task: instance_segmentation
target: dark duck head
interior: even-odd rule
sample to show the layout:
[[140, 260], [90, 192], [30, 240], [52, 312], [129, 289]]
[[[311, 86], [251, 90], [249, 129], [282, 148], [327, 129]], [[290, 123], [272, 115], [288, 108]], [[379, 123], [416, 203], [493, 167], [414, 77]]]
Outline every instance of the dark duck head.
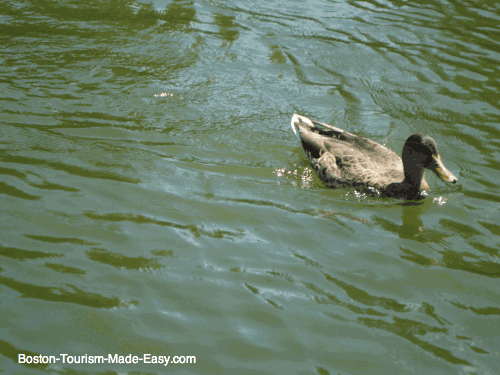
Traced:
[[434, 172], [438, 177], [447, 182], [456, 183], [457, 179], [444, 165], [439, 154], [436, 141], [432, 138], [423, 134], [414, 134], [407, 139], [403, 148], [402, 155], [402, 159], [404, 170], [404, 180], [400, 183], [394, 183], [389, 185], [382, 194], [396, 198], [417, 199], [420, 197], [420, 190], [425, 168]]

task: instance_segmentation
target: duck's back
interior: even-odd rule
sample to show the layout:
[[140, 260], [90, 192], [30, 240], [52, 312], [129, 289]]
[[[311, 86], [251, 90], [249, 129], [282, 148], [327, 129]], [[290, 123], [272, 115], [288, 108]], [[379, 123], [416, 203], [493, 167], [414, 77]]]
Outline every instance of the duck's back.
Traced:
[[[364, 138], [327, 124], [317, 122], [299, 115], [294, 115], [292, 122], [292, 128], [301, 141], [304, 151], [314, 169], [322, 181], [329, 187], [373, 187], [382, 190], [392, 183], [403, 181], [404, 177], [402, 160], [394, 151], [370, 139]], [[425, 179], [422, 183], [422, 189], [428, 188]]]

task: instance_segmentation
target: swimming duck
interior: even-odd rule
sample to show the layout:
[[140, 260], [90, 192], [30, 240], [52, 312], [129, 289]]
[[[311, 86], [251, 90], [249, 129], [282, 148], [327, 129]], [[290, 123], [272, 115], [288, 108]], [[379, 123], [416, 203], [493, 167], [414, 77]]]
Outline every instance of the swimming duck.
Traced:
[[403, 149], [401, 158], [392, 150], [372, 140], [355, 135], [339, 128], [312, 120], [306, 117], [295, 114], [291, 120], [292, 129], [301, 142], [303, 149], [313, 168], [327, 187], [340, 187], [375, 188], [380, 192], [380, 196], [411, 200], [421, 199], [425, 196], [420, 191], [431, 190], [424, 176], [424, 168], [429, 169], [446, 182], [456, 183], [457, 179], [444, 165], [438, 152], [436, 143], [434, 139], [423, 134], [413, 134], [406, 141]]

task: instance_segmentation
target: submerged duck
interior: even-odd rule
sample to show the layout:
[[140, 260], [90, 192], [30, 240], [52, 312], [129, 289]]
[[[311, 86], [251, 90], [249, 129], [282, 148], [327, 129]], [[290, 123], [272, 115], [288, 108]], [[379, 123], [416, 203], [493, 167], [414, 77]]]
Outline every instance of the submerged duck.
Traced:
[[313, 168], [326, 186], [334, 188], [339, 187], [374, 188], [381, 192], [379, 196], [410, 200], [423, 199], [422, 191], [431, 190], [424, 177], [424, 168], [429, 169], [446, 182], [456, 183], [457, 179], [444, 165], [438, 152], [436, 143], [434, 139], [423, 134], [414, 134], [407, 139], [404, 145], [401, 158], [392, 150], [372, 140], [355, 135], [339, 128], [312, 120], [306, 117], [295, 114], [291, 120], [292, 129], [301, 142], [303, 149]]

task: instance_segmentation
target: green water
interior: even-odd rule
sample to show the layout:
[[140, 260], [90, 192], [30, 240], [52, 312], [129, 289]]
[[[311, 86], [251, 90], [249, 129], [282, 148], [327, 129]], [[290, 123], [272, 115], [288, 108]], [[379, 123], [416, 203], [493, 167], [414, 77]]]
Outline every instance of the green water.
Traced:
[[[390, 374], [498, 374], [500, 353], [500, 140], [500, 6], [494, 1], [224, 1], [96, 1], [0, 0], [0, 372], [18, 374]], [[386, 144], [399, 153], [407, 136], [419, 131], [435, 138], [445, 165], [459, 180], [452, 186], [426, 173], [432, 191], [420, 204], [368, 197], [349, 189], [327, 190], [311, 170], [289, 125], [296, 112]], [[135, 355], [196, 356], [196, 364], [44, 364], [18, 364], [18, 355]]]

